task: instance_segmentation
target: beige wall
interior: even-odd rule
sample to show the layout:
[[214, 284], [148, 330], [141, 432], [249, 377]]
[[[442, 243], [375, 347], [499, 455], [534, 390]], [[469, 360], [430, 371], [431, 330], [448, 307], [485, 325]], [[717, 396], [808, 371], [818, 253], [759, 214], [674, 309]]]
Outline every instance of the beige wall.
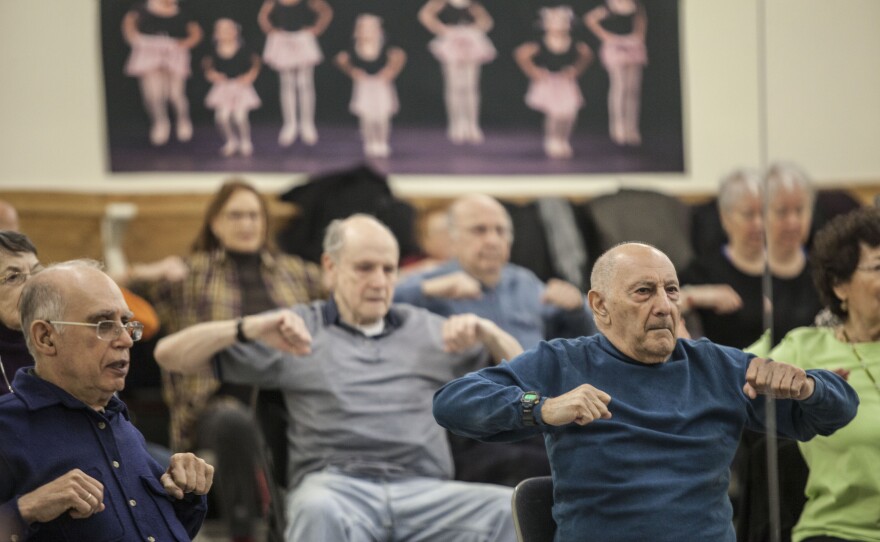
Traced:
[[[718, 176], [739, 165], [759, 166], [765, 158], [797, 160], [823, 185], [877, 184], [880, 174], [880, 1], [864, 0], [681, 0], [687, 166], [686, 174], [548, 177], [536, 182], [508, 182], [503, 178], [478, 177], [469, 179], [422, 176], [392, 176], [393, 187], [404, 196], [448, 196], [467, 191], [484, 191], [507, 196], [547, 194], [586, 195], [612, 190], [619, 186], [647, 185], [678, 194], [713, 192]], [[71, 190], [102, 193], [211, 192], [226, 174], [110, 174], [106, 171], [102, 89], [99, 47], [99, 2], [95, 0], [1, 0], [0, 13], [0, 193], [5, 190]], [[248, 174], [263, 190], [276, 191], [303, 177], [293, 172], [286, 174]], [[766, 28], [766, 56], [758, 54], [761, 29]], [[766, 66], [766, 84], [758, 72]]]

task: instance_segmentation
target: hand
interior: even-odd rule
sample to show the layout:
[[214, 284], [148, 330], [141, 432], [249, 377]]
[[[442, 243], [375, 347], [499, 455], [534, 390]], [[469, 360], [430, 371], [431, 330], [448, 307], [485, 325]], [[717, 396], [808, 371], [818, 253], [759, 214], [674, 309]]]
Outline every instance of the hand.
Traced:
[[479, 317], [473, 314], [461, 314], [451, 316], [444, 322], [442, 332], [444, 347], [444, 351], [454, 353], [461, 353], [483, 341], [486, 334], [498, 328], [495, 324], [488, 320]]
[[141, 263], [133, 265], [129, 271], [128, 276], [128, 280], [153, 282], [163, 280], [174, 283], [182, 281], [189, 274], [189, 269], [183, 259], [176, 255], [172, 255], [156, 261], [148, 263]]
[[425, 296], [452, 299], [479, 299], [482, 295], [482, 288], [480, 282], [465, 272], [463, 271], [459, 271], [425, 280], [422, 284], [422, 292]]
[[544, 424], [556, 426], [566, 425], [573, 422], [582, 426], [599, 419], [610, 419], [612, 415], [606, 406], [612, 401], [608, 394], [588, 384], [584, 384], [556, 398], [546, 399], [541, 407], [541, 418]]
[[760, 394], [775, 398], [784, 399], [805, 400], [811, 396], [815, 388], [815, 382], [803, 369], [784, 363], [762, 358], [752, 358], [746, 373], [746, 383], [743, 387], [744, 393], [753, 400]]
[[742, 299], [730, 285], [724, 284], [708, 284], [704, 285], [690, 285], [683, 288], [683, 292], [686, 306], [703, 309], [709, 309], [719, 314], [728, 314], [736, 311], [742, 308]]
[[207, 494], [211, 487], [213, 481], [214, 467], [191, 453], [178, 453], [171, 456], [170, 465], [160, 480], [166, 491], [170, 496], [176, 499], [183, 499], [186, 493], [194, 493], [198, 495]]
[[105, 509], [103, 502], [103, 484], [78, 469], [74, 469], [60, 477], [20, 497], [18, 501], [18, 506], [23, 520], [30, 524], [35, 522], [44, 523], [54, 520], [64, 513], [69, 511], [71, 517], [75, 519], [86, 518]]
[[247, 338], [253, 340], [259, 340], [274, 348], [297, 355], [306, 355], [311, 353], [312, 337], [304, 321], [298, 314], [286, 309], [245, 317], [242, 324], [244, 333]]
[[584, 304], [584, 297], [580, 290], [574, 285], [568, 282], [558, 279], [552, 278], [547, 283], [541, 299], [542, 303], [553, 305], [565, 310], [574, 310], [583, 308]]

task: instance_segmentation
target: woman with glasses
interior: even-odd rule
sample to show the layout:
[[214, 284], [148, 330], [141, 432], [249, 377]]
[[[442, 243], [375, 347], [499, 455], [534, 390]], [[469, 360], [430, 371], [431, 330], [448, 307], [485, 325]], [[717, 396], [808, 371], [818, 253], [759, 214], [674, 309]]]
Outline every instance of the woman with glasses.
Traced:
[[860, 397], [858, 413], [851, 423], [828, 437], [819, 437], [798, 445], [809, 468], [805, 492], [807, 501], [792, 534], [792, 540], [799, 542], [880, 540], [878, 525], [880, 503], [880, 426], [877, 422], [880, 417], [880, 209], [866, 208], [833, 218], [817, 235], [811, 253], [813, 278], [823, 302], [840, 321], [834, 327], [804, 327], [793, 330], [770, 353], [771, 358], [786, 360], [805, 369], [830, 369], [847, 379]]
[[[190, 253], [184, 260], [189, 269], [186, 278], [178, 282], [164, 281], [151, 285], [149, 296], [160, 316], [165, 332], [172, 333], [202, 322], [233, 319], [275, 308], [285, 307], [323, 297], [320, 270], [317, 265], [277, 251], [269, 241], [269, 216], [266, 202], [253, 186], [241, 180], [232, 180], [224, 183], [208, 204], [203, 221]], [[254, 468], [247, 463], [261, 446], [252, 440], [255, 427], [253, 416], [242, 407], [255, 404], [257, 417], [272, 454], [278, 478], [282, 479], [287, 460], [285, 406], [277, 391], [260, 391], [258, 395], [253, 388], [221, 383], [212, 371], [185, 375], [163, 372], [163, 394], [171, 415], [170, 440], [173, 451], [191, 451], [204, 447], [217, 448], [220, 474], [217, 486], [221, 509], [235, 506], [235, 498], [250, 508], [254, 504], [242, 490], [224, 491], [227, 481], [233, 486], [240, 475], [244, 483], [252, 483]], [[231, 525], [234, 534], [249, 535], [249, 516], [242, 525]], [[222, 454], [241, 448], [251, 458], [229, 457]], [[249, 434], [228, 434], [236, 424], [242, 424]], [[223, 517], [231, 517], [231, 509]], [[233, 499], [224, 499], [224, 493]]]
[[[769, 265], [772, 277], [773, 341], [778, 342], [790, 329], [810, 324], [822, 307], [810, 277], [805, 246], [811, 225], [814, 193], [805, 174], [792, 165], [776, 164], [771, 167], [762, 181], [758, 172], [746, 169], [734, 171], [723, 180], [719, 189], [718, 206], [722, 225], [728, 240], [713, 253], [702, 257], [681, 274], [683, 309], [697, 311], [703, 335], [717, 343], [743, 349], [759, 339], [764, 332], [763, 314], [769, 301], [763, 293], [762, 280], [765, 265]], [[766, 186], [767, 213], [765, 215], [763, 199]]]
[[0, 396], [10, 392], [10, 383], [19, 368], [33, 365], [33, 359], [27, 349], [21, 329], [19, 302], [23, 286], [30, 276], [42, 268], [38, 259], [36, 248], [24, 234], [12, 231], [0, 231], [0, 370], [3, 381], [0, 385]]

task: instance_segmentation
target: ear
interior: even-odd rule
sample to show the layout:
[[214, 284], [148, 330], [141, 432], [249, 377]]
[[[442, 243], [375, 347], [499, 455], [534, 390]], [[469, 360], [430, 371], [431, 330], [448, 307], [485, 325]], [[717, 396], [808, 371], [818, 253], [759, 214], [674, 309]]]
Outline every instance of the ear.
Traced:
[[53, 356], [57, 354], [57, 350], [54, 342], [54, 328], [46, 322], [41, 320], [37, 320], [32, 323], [29, 331], [31, 335], [32, 343], [36, 351], [45, 356]]
[[849, 297], [849, 282], [833, 286], [833, 290], [836, 297], [842, 301], [847, 301]]
[[321, 262], [324, 273], [323, 280], [326, 286], [327, 286], [331, 289], [334, 287], [336, 282], [337, 264], [329, 254], [324, 253], [321, 257]]
[[587, 299], [591, 310], [593, 313], [596, 320], [606, 325], [610, 324], [610, 316], [604, 296], [597, 291], [593, 290], [590, 290], [587, 295]]

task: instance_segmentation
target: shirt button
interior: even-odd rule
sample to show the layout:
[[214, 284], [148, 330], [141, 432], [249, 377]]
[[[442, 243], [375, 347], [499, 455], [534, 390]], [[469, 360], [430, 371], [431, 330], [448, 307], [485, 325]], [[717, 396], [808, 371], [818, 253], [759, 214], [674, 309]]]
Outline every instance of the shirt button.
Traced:
[[147, 536], [147, 542], [155, 542], [156, 540], [153, 536], [149, 536], [148, 538]]
[[105, 422], [101, 421], [103, 422], [99, 422], [98, 425], [99, 429], [103, 429], [102, 430], [106, 428], [106, 426]]
[[120, 465], [118, 461], [113, 461], [112, 464], [113, 467], [118, 469]]
[[135, 507], [137, 504], [135, 500], [133, 499], [132, 499], [128, 501], [128, 502], [131, 507]]

